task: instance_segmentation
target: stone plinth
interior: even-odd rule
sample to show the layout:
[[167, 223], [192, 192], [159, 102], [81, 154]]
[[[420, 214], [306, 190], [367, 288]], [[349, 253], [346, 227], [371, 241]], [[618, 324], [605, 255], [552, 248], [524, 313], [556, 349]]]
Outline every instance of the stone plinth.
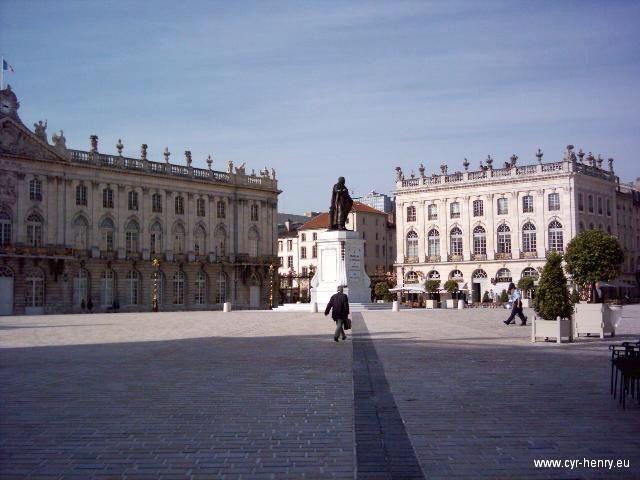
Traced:
[[349, 296], [349, 301], [355, 303], [367, 303], [371, 301], [370, 280], [364, 268], [364, 241], [358, 232], [350, 231], [327, 231], [318, 233], [317, 247], [318, 251], [318, 266], [311, 282], [311, 302], [317, 302], [320, 309], [324, 309], [330, 298], [337, 291], [337, 287], [342, 284], [345, 288], [344, 293]]

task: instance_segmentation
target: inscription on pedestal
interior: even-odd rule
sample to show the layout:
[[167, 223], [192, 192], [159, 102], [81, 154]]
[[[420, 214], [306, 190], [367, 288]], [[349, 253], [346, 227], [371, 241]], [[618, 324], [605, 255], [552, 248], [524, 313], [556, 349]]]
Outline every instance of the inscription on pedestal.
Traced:
[[347, 264], [348, 280], [357, 282], [361, 281], [362, 258], [360, 249], [353, 249], [348, 251], [347, 258]]

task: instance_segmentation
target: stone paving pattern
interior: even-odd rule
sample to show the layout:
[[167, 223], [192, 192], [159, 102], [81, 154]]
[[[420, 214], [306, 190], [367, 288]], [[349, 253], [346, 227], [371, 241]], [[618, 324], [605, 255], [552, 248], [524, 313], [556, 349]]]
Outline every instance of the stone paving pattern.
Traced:
[[[105, 314], [0, 318], [0, 478], [76, 479], [143, 478], [353, 478], [356, 469], [354, 420], [353, 347], [351, 340], [337, 344], [332, 339], [333, 322], [318, 314], [247, 312], [192, 312], [149, 314]], [[609, 340], [585, 339], [573, 344], [530, 343], [530, 329], [500, 324], [504, 310], [439, 311], [363, 312], [375, 349], [374, 361], [379, 361], [417, 457], [427, 478], [640, 478], [640, 407], [631, 404], [625, 412], [609, 395]], [[578, 458], [631, 460], [631, 469], [622, 471], [533, 469], [533, 458]], [[640, 337], [640, 308], [627, 308], [617, 341]]]

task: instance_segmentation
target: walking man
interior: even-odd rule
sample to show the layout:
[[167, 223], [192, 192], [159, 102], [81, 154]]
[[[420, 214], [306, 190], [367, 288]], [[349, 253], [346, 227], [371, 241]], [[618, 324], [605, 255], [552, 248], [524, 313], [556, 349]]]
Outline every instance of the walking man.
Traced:
[[518, 315], [521, 321], [521, 326], [526, 326], [527, 318], [523, 313], [522, 302], [522, 297], [520, 289], [516, 288], [515, 283], [510, 283], [508, 291], [509, 295], [509, 301], [512, 305], [512, 309], [511, 314], [508, 319], [504, 322], [507, 326], [514, 322], [515, 316]]
[[343, 323], [348, 319], [349, 311], [349, 306], [348, 297], [343, 292], [343, 286], [338, 286], [337, 293], [332, 296], [324, 312], [325, 316], [327, 316], [331, 310], [333, 319], [336, 323], [336, 327], [334, 335], [334, 341], [338, 342], [340, 337], [344, 340], [347, 338], [343, 328]]

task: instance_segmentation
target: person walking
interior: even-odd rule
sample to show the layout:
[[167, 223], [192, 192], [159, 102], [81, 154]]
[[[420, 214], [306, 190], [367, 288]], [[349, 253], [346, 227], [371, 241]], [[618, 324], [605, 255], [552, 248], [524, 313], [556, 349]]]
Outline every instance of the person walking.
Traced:
[[509, 298], [509, 302], [512, 307], [511, 314], [508, 319], [504, 322], [507, 326], [514, 322], [515, 316], [518, 315], [521, 321], [521, 326], [526, 326], [527, 318], [523, 313], [522, 302], [522, 295], [520, 289], [516, 288], [515, 283], [510, 283], [508, 288]]
[[344, 340], [346, 340], [346, 335], [343, 328], [343, 324], [347, 321], [349, 313], [349, 306], [348, 297], [343, 292], [343, 286], [338, 286], [337, 291], [330, 299], [324, 313], [326, 317], [331, 311], [333, 320], [336, 322], [336, 327], [334, 335], [334, 341], [338, 342], [340, 337]]

